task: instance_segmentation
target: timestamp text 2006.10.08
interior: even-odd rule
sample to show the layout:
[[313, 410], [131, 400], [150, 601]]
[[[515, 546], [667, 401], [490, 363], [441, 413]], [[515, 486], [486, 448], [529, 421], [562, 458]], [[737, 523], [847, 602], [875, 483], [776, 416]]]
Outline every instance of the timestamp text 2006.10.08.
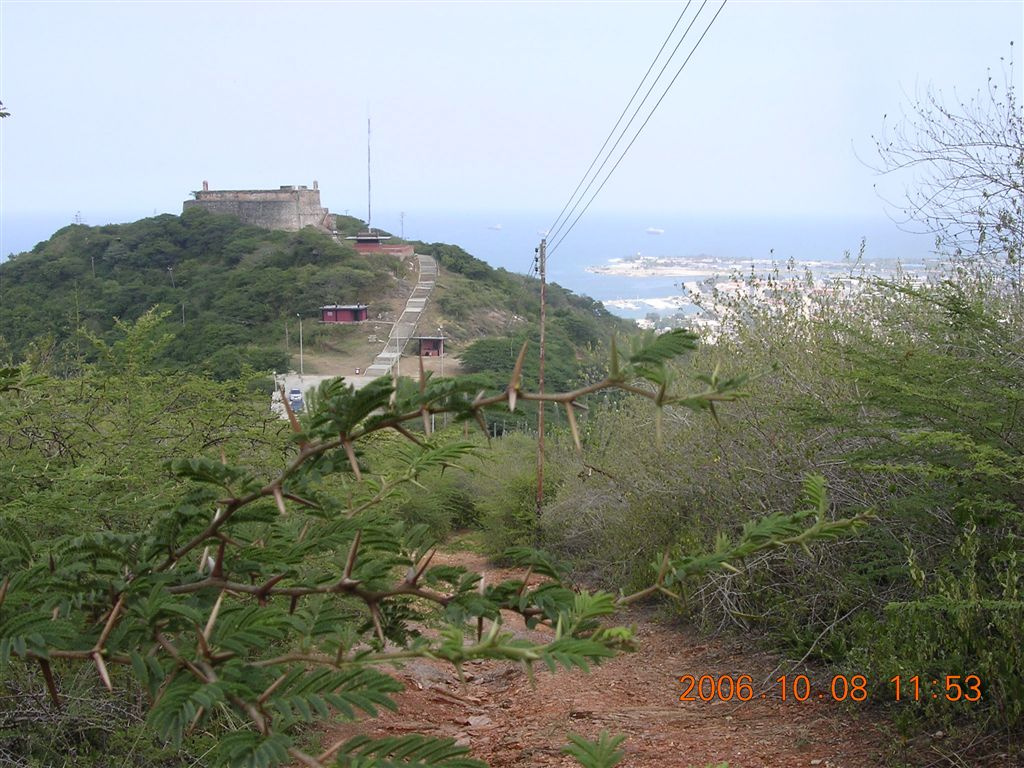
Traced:
[[[684, 675], [678, 678], [683, 688], [678, 700], [686, 702], [737, 701], [741, 702], [778, 697], [781, 701], [803, 702], [813, 700], [850, 701], [859, 702], [869, 699], [869, 683], [865, 675], [834, 675], [827, 688], [814, 686], [807, 675], [784, 675], [775, 679], [771, 685], [760, 692], [755, 692], [752, 676], [747, 674], [736, 675]], [[982, 699], [982, 679], [977, 675], [946, 675], [940, 678], [913, 676], [895, 676], [886, 681], [893, 701], [901, 700], [944, 699], [951, 702], [976, 702]]]

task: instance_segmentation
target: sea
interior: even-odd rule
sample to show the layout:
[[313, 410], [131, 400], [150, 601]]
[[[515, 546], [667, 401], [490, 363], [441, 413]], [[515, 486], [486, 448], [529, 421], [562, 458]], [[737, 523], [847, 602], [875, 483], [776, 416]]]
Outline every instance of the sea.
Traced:
[[[500, 211], [471, 213], [375, 211], [373, 225], [410, 239], [457, 244], [479, 259], [512, 272], [531, 274], [540, 240], [547, 235], [548, 279], [574, 292], [602, 301], [610, 311], [625, 318], [642, 318], [651, 313], [672, 314], [685, 304], [683, 297], [695, 284], [736, 274], [764, 274], [775, 268], [810, 269], [816, 277], [828, 277], [855, 269], [885, 277], [897, 269], [922, 274], [937, 263], [934, 236], [910, 232], [881, 212], [874, 216], [838, 216], [688, 215], [676, 213], [586, 213], [569, 232], [549, 232], [554, 214]], [[25, 251], [72, 221], [60, 215], [4, 218], [2, 254]], [[83, 223], [94, 225], [138, 220], [151, 213], [93, 215]]]
[[[564, 231], [548, 238], [548, 279], [566, 288], [602, 301], [611, 312], [626, 318], [642, 318], [651, 313], [672, 314], [686, 304], [684, 296], [699, 283], [754, 273], [762, 276], [775, 269], [809, 269], [817, 279], [851, 272], [888, 277], [898, 270], [923, 275], [938, 264], [934, 235], [909, 232], [885, 215], [844, 217], [690, 216], [667, 214], [586, 214], [563, 239]], [[432, 242], [454, 242], [491, 265], [527, 274], [534, 265], [535, 250], [553, 222], [537, 215], [492, 213], [467, 215], [437, 214], [429, 218], [405, 216], [405, 237]]]

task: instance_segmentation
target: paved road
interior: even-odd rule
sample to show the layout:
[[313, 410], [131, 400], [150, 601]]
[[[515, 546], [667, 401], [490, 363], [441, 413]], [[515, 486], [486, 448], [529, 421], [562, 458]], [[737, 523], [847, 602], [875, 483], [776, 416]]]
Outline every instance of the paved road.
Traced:
[[[306, 398], [306, 393], [317, 388], [320, 383], [329, 379], [337, 378], [337, 375], [316, 375], [310, 374], [302, 375], [292, 372], [285, 374], [277, 374], [275, 381], [277, 390], [272, 398], [271, 409], [284, 417], [285, 412], [278, 393], [283, 386], [286, 396], [293, 388], [302, 391], [304, 402]], [[346, 382], [354, 385], [357, 390], [372, 381], [374, 377], [361, 375], [357, 376], [349, 375], [344, 377]]]

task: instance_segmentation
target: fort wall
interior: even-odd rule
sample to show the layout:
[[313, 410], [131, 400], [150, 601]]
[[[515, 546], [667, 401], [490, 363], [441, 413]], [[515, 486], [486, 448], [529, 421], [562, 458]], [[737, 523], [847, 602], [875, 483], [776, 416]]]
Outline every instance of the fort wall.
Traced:
[[333, 224], [328, 210], [321, 206], [319, 190], [315, 181], [312, 189], [302, 186], [283, 186], [275, 190], [209, 190], [208, 183], [204, 182], [202, 191], [195, 192], [193, 200], [183, 202], [183, 211], [193, 207], [201, 207], [213, 213], [233, 216], [248, 224], [267, 229], [276, 230], [297, 231], [307, 226], [328, 227]]

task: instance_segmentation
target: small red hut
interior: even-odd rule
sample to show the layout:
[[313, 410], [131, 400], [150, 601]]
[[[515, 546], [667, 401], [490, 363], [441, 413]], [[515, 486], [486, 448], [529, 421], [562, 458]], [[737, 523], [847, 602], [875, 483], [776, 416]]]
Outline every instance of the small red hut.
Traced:
[[326, 323], [354, 323], [366, 321], [368, 317], [367, 312], [369, 306], [362, 304], [354, 304], [352, 305], [328, 305], [320, 307], [320, 321]]
[[435, 357], [443, 355], [444, 347], [444, 337], [440, 336], [426, 336], [422, 337], [418, 337], [419, 345], [419, 355], [423, 357]]

